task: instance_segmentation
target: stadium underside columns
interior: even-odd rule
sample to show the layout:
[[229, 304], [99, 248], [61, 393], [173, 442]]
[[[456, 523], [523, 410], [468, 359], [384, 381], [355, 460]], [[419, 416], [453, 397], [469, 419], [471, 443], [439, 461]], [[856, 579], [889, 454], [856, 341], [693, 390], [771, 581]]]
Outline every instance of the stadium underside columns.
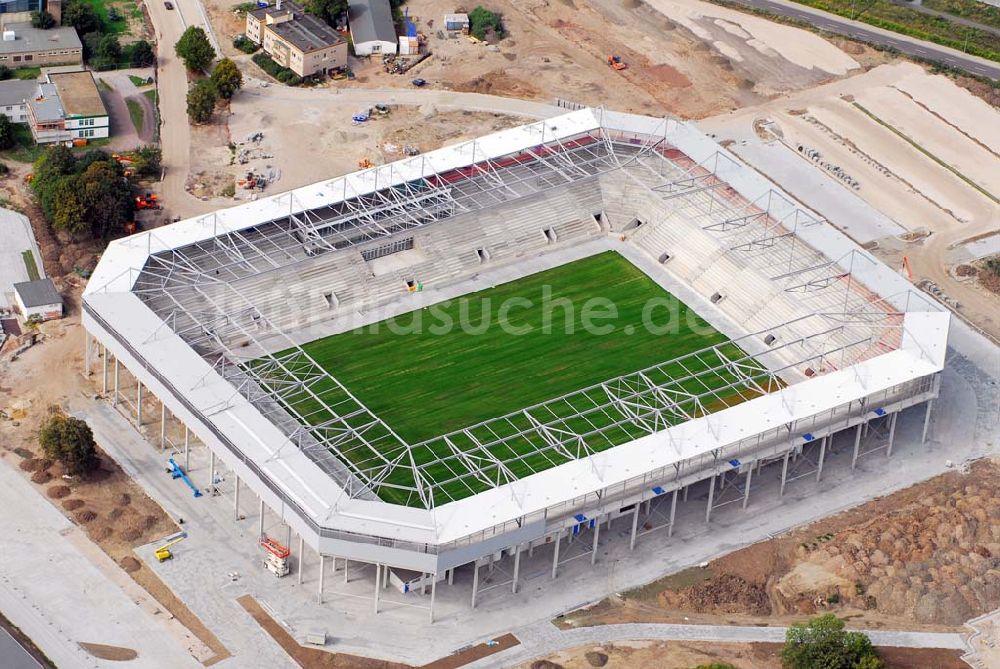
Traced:
[[779, 497], [783, 496], [786, 484], [787, 477], [788, 463], [790, 455], [790, 451], [785, 453], [783, 460], [781, 482], [779, 492]]
[[190, 432], [188, 427], [185, 423], [184, 428], [184, 445], [185, 467], [185, 472], [188, 472], [190, 469]]
[[108, 390], [108, 352], [106, 346], [102, 345], [102, 393], [106, 394]]
[[478, 560], [474, 560], [472, 564], [474, 569], [473, 582], [471, 604], [471, 608], [475, 608], [476, 604], [476, 600], [478, 592], [479, 570]]
[[215, 454], [213, 449], [209, 448], [210, 458], [210, 488], [214, 493], [215, 481], [215, 471], [216, 473]]
[[674, 489], [672, 497], [668, 529], [667, 534], [668, 538], [672, 536], [674, 529], [674, 524], [676, 512], [679, 491], [678, 489]]
[[638, 524], [639, 511], [641, 506], [640, 502], [636, 502], [633, 509], [631, 529], [630, 540], [630, 544], [629, 546], [630, 550], [634, 550], [636, 540], [636, 536]]
[[304, 540], [300, 533], [298, 540], [297, 569], [297, 584], [301, 586], [303, 577], [304, 559]]
[[238, 522], [240, 518], [239, 509], [240, 483], [239, 476], [237, 474], [235, 478], [234, 495], [234, 520]]
[[162, 452], [165, 449], [166, 441], [166, 408], [165, 404], [161, 400], [161, 414], [160, 437], [160, 445], [159, 447]]
[[433, 572], [431, 576], [432, 576], [430, 597], [429, 614], [429, 621], [432, 625], [434, 621], [434, 606], [435, 602], [436, 594], [437, 572]]
[[817, 466], [816, 480], [818, 483], [821, 479], [825, 456], [827, 443], [829, 436], [826, 436], [821, 439], [819, 456]]
[[[264, 537], [264, 524], [265, 506], [264, 501], [261, 497], [259, 504], [259, 537]], [[214, 476], [213, 478], [213, 484], [214, 482]]]
[[323, 594], [325, 570], [325, 557], [321, 554], [319, 554], [319, 571], [318, 594], [318, 601], [321, 605], [323, 602]]
[[709, 488], [709, 492], [705, 518], [706, 523], [710, 522], [710, 518], [713, 505], [715, 488], [715, 483], [716, 475], [713, 473], [710, 479]]
[[383, 573], [384, 567], [378, 563], [375, 563], [376, 572], [375, 575], [374, 602], [374, 613], [378, 615], [379, 609], [379, 599], [380, 591], [382, 588]]
[[591, 555], [591, 565], [595, 565], [596, 561], [600, 530], [600, 518], [598, 516], [594, 522], [593, 537]]
[[929, 399], [926, 403], [925, 415], [923, 424], [922, 433], [921, 444], [926, 443], [933, 403], [933, 399]]
[[84, 377], [91, 377], [91, 358], [92, 336], [85, 329], [85, 344]]
[[141, 382], [137, 377], [136, 412], [136, 427], [141, 429], [142, 421], [142, 386]]
[[897, 421], [899, 411], [892, 413], [890, 420], [890, 424], [887, 450], [886, 455], [887, 457], [891, 457]]
[[856, 469], [856, 464], [859, 454], [860, 445], [862, 437], [864, 424], [860, 422], [855, 428], [855, 437], [854, 444], [851, 467], [852, 471]]
[[[521, 549], [521, 545], [519, 542], [515, 547], [513, 574], [512, 583], [512, 594], [516, 594], [517, 592], [519, 572]], [[433, 602], [433, 585], [432, 587], [432, 604]]]
[[119, 359], [115, 358], [113, 377], [114, 385], [114, 397], [112, 406], [117, 407], [119, 400], [119, 389], [120, 367]]
[[554, 579], [557, 577], [558, 561], [561, 537], [561, 530], [556, 536], [556, 540], [554, 548], [554, 554], [553, 561], [551, 578]]
[[752, 464], [747, 470], [746, 475], [746, 479], [745, 486], [744, 495], [742, 503], [742, 508], [746, 509], [748, 504], [752, 479], [753, 470], [754, 468]]

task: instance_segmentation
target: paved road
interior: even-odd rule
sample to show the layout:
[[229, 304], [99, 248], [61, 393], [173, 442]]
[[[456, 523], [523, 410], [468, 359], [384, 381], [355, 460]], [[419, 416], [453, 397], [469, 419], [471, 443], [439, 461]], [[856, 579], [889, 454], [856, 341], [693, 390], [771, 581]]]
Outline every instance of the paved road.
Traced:
[[901, 35], [786, 0], [735, 0], [741, 4], [807, 22], [820, 29], [870, 42], [894, 47], [904, 54], [938, 61], [975, 74], [1000, 80], [1000, 64], [963, 53], [957, 50]]
[[[622, 624], [580, 628], [563, 631], [547, 622], [515, 631], [515, 635], [522, 641], [521, 645], [469, 665], [468, 669], [483, 669], [487, 667], [510, 666], [565, 650], [586, 645], [635, 640], [692, 641], [738, 643], [763, 642], [783, 642], [787, 628], [779, 627], [667, 624]], [[912, 648], [939, 648], [965, 650], [966, 646], [961, 635], [957, 633], [934, 633], [876, 630], [864, 630], [876, 645]]]

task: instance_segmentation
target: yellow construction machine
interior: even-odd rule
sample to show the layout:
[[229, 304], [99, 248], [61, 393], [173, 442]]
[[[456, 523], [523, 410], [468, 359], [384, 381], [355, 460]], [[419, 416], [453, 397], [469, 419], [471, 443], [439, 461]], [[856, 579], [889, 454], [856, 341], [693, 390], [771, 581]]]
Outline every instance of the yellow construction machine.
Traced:
[[173, 558], [173, 554], [170, 550], [171, 547], [188, 537], [186, 532], [180, 532], [167, 538], [166, 543], [165, 543], [154, 550], [154, 555], [160, 563]]

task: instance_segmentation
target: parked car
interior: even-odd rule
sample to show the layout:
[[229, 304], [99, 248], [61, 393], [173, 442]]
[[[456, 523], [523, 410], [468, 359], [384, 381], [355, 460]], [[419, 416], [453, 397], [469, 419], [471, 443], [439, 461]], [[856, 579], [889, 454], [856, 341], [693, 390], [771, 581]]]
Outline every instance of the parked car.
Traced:
[[422, 87], [426, 85], [427, 83], [425, 79], [421, 78], [416, 78], [411, 81], [412, 85], [416, 86], [417, 87]]
[[164, 2], [164, 5], [167, 10], [172, 10], [175, 8], [174, 7], [173, 3], [168, 0]]

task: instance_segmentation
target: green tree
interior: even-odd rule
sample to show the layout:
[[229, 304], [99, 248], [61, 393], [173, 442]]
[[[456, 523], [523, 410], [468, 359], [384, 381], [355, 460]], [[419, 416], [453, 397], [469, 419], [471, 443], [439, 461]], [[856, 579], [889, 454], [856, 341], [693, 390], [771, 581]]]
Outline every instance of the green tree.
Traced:
[[319, 18], [334, 27], [338, 18], [348, 10], [348, 0], [306, 0], [304, 7], [305, 11]]
[[106, 238], [121, 230], [126, 222], [132, 220], [134, 212], [134, 204], [131, 185], [124, 176], [121, 166], [114, 160], [109, 158], [91, 163], [79, 176], [79, 188], [81, 200], [86, 210], [85, 217], [87, 229], [94, 238]]
[[845, 623], [832, 614], [826, 614], [812, 619], [808, 623], [792, 625], [786, 633], [786, 639], [781, 655], [783, 666], [787, 669], [881, 669], [883, 665], [869, 638], [863, 633], [845, 631]]
[[101, 31], [101, 26], [100, 19], [92, 6], [83, 0], [70, 0], [62, 7], [61, 19], [62, 25], [74, 27], [79, 35]]
[[488, 27], [493, 33], [497, 38], [503, 38], [505, 33], [502, 23], [502, 19], [500, 15], [488, 10], [481, 6], [476, 6], [468, 15], [470, 26], [470, 33], [478, 39], [485, 39]]
[[203, 71], [210, 65], [216, 54], [208, 39], [206, 34], [202, 28], [195, 26], [189, 26], [175, 45], [175, 53], [184, 61], [187, 68], [192, 71]]
[[207, 122], [211, 118], [217, 99], [217, 93], [211, 79], [202, 79], [194, 83], [189, 90], [187, 96], [187, 112], [190, 120], [194, 123], [199, 124]]
[[98, 43], [96, 56], [111, 63], [116, 63], [120, 60], [122, 51], [117, 36], [110, 34], [102, 36]]
[[145, 145], [138, 148], [132, 153], [133, 163], [133, 168], [137, 175], [150, 177], [159, 176], [162, 154], [161, 150], [158, 146], [152, 145]]
[[210, 77], [218, 95], [225, 99], [229, 99], [234, 95], [236, 91], [242, 87], [243, 80], [241, 72], [235, 63], [230, 58], [224, 58], [217, 63], [212, 72]]
[[14, 75], [12, 69], [5, 65], [0, 65], [0, 81], [5, 80], [11, 79]]
[[39, 431], [39, 442], [46, 456], [63, 464], [69, 474], [74, 475], [85, 474], [96, 469], [99, 463], [96, 453], [96, 445], [91, 430], [85, 421], [64, 415], [60, 412], [51, 415], [42, 425]]
[[31, 11], [31, 24], [34, 28], [46, 30], [55, 26], [56, 22], [52, 14], [47, 11]]
[[155, 55], [151, 44], [145, 40], [139, 40], [131, 45], [130, 60], [131, 67], [147, 67], [152, 65], [155, 60]]
[[81, 235], [90, 232], [87, 209], [81, 198], [79, 176], [71, 175], [60, 178], [53, 187], [53, 196], [51, 222], [54, 228], [76, 235]]
[[72, 151], [67, 147], [61, 144], [56, 144], [48, 148], [36, 161], [33, 168], [33, 178], [31, 185], [36, 194], [41, 208], [47, 219], [51, 222], [54, 212], [54, 189], [61, 178], [74, 172], [76, 159]]
[[15, 143], [14, 128], [8, 117], [4, 114], [0, 114], [0, 150], [4, 150], [12, 148]]

